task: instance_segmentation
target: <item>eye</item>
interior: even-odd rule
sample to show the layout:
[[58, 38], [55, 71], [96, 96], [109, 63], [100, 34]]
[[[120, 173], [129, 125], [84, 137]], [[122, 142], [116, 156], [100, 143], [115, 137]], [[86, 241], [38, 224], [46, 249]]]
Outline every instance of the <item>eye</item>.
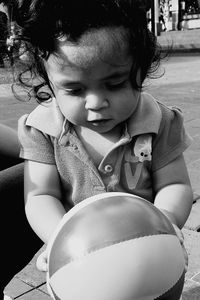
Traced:
[[126, 86], [128, 82], [128, 80], [124, 80], [119, 82], [113, 83], [107, 83], [106, 86], [109, 90], [117, 90], [122, 88]]
[[84, 93], [84, 89], [82, 88], [74, 88], [72, 89], [65, 89], [65, 91], [68, 95], [77, 96], [82, 95]]

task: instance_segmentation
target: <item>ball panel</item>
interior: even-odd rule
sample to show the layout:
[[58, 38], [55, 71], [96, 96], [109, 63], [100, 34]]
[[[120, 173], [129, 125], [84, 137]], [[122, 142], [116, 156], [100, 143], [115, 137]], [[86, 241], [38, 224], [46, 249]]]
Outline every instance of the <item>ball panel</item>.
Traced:
[[183, 271], [182, 275], [179, 280], [178, 280], [174, 286], [165, 293], [154, 300], [181, 300], [181, 296], [184, 284], [185, 278], [185, 271]]
[[[76, 214], [72, 215], [63, 226], [56, 237], [52, 246], [49, 258], [50, 262], [49, 272], [50, 276], [66, 263], [79, 257], [82, 253], [89, 253], [95, 249], [102, 248], [117, 242], [143, 236], [153, 235], [165, 233], [170, 234], [175, 234], [173, 227], [166, 217], [156, 208], [150, 203], [133, 195], [129, 195], [125, 197], [116, 196], [110, 198], [107, 194], [107, 198], [101, 199], [101, 198], [90, 205], [87, 205], [79, 210], [76, 209]], [[141, 210], [142, 214], [143, 218], [141, 218]]]
[[52, 299], [57, 300], [63, 300], [59, 298], [54, 291], [50, 285], [49, 283], [48, 285], [48, 291]]
[[[115, 300], [150, 299], [154, 299], [167, 291], [173, 287], [182, 275], [184, 268], [184, 259], [181, 246], [177, 238], [171, 235], [156, 235], [132, 240], [113, 245], [80, 257], [73, 262], [64, 265], [49, 278], [49, 283], [57, 296], [63, 300], [79, 300], [83, 299], [92, 300]], [[175, 249], [173, 252], [168, 249]]]

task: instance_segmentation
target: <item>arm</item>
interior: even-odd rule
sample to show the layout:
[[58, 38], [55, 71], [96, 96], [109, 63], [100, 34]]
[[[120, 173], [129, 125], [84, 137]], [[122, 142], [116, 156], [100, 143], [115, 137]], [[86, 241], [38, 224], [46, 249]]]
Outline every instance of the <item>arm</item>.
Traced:
[[31, 226], [36, 233], [44, 242], [44, 243], [48, 243], [48, 241], [55, 228], [66, 212], [60, 200], [61, 198], [60, 183], [58, 173], [55, 165], [40, 163], [33, 161], [25, 161], [25, 209], [27, 218]]
[[170, 220], [174, 224], [181, 228], [183, 227], [190, 213], [193, 201], [191, 185], [183, 156], [182, 154], [170, 163], [162, 168], [156, 171], [153, 176], [154, 183], [156, 195], [154, 205], [162, 211]]

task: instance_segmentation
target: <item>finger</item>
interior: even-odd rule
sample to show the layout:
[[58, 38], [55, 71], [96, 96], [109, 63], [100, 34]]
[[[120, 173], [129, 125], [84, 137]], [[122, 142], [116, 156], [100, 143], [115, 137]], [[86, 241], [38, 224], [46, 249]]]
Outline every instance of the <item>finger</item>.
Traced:
[[178, 227], [177, 225], [173, 224], [174, 229], [176, 234], [180, 241], [181, 245], [184, 243], [184, 236], [182, 232]]
[[44, 253], [42, 253], [38, 258], [36, 262], [36, 266], [38, 269], [39, 270], [45, 272], [47, 272], [47, 262], [46, 257]]

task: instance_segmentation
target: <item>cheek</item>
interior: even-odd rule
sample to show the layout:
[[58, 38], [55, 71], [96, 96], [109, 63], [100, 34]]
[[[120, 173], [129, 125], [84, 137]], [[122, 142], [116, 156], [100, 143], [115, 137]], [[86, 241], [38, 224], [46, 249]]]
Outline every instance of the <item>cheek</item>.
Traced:
[[83, 105], [81, 99], [76, 99], [69, 96], [63, 96], [57, 95], [57, 97], [56, 97], [58, 105], [62, 113], [67, 120], [74, 124], [78, 124], [83, 118], [84, 120], [84, 112]]
[[137, 96], [139, 96], [138, 92], [132, 90], [132, 89], [128, 89], [130, 90], [125, 91], [119, 95], [118, 100], [119, 101], [114, 102], [117, 107], [116, 110], [121, 116], [126, 117], [126, 116], [129, 117], [135, 110], [137, 106], [139, 97]]

